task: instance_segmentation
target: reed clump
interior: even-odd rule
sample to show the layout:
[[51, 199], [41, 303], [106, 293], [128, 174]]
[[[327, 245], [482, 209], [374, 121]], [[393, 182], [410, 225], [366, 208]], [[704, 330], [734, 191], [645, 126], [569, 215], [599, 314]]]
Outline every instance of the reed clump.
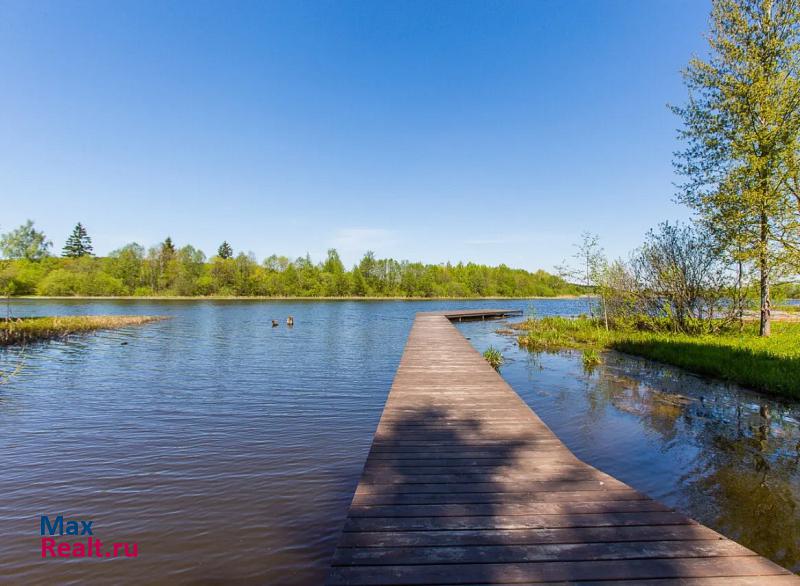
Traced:
[[504, 359], [501, 352], [497, 349], [491, 346], [485, 351], [484, 350], [483, 356], [488, 363], [496, 370], [499, 370], [500, 366], [504, 363]]
[[584, 368], [589, 369], [599, 365], [601, 363], [601, 359], [599, 351], [595, 349], [589, 348], [582, 351], [582, 361]]
[[606, 330], [597, 320], [588, 318], [584, 316], [573, 318], [556, 316], [554, 317], [532, 318], [520, 324], [514, 324], [514, 328], [524, 332], [518, 338], [519, 345], [533, 351], [556, 351], [566, 349], [574, 349], [579, 350], [604, 348], [611, 340], [612, 332]]
[[135, 326], [162, 320], [167, 318], [160, 316], [49, 316], [48, 317], [0, 318], [0, 346], [21, 345], [33, 342], [57, 339], [62, 339], [73, 334]]

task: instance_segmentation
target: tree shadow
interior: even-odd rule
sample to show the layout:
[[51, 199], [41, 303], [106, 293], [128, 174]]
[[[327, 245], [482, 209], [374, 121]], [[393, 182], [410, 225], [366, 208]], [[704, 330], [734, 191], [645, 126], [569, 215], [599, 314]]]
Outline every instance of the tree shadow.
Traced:
[[[426, 400], [404, 402], [401, 392], [391, 398], [380, 424], [334, 557], [328, 584], [499, 584], [548, 582], [571, 583], [600, 580], [680, 578], [707, 575], [735, 575], [738, 567], [744, 573], [778, 574], [780, 569], [732, 542], [577, 459], [532, 412], [521, 417], [521, 407], [510, 401], [446, 406], [446, 401], [433, 394]], [[726, 565], [725, 558], [743, 560], [742, 565]]]
[[770, 576], [769, 580], [786, 571], [578, 459], [448, 322], [440, 317], [425, 316], [415, 322], [333, 558], [328, 585], [354, 585], [575, 583], [601, 581], [678, 579], [714, 576]]

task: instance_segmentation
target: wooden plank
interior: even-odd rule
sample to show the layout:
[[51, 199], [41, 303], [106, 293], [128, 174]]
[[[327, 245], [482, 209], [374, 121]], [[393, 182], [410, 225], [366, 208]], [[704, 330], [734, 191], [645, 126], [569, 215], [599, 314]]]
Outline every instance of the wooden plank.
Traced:
[[739, 557], [661, 558], [642, 559], [575, 561], [530, 563], [496, 563], [453, 565], [448, 564], [432, 565], [406, 565], [384, 566], [357, 565], [332, 567], [329, 579], [330, 586], [349, 585], [358, 586], [440, 584], [473, 584], [477, 582], [496, 584], [512, 584], [522, 582], [540, 582], [593, 580], [616, 581], [639, 579], [716, 577], [732, 576], [760, 576], [768, 586], [770, 576], [786, 574], [785, 570], [756, 555]]
[[451, 473], [441, 472], [422, 473], [418, 470], [411, 473], [400, 474], [396, 472], [393, 476], [386, 474], [387, 470], [377, 471], [365, 471], [362, 480], [375, 484], [427, 483], [503, 482], [538, 481], [561, 480], [568, 478], [575, 480], [606, 480], [606, 475], [590, 468], [572, 467], [552, 468], [537, 470], [510, 470], [506, 472], [457, 472]]
[[618, 513], [592, 514], [492, 516], [468, 517], [381, 517], [365, 518], [349, 516], [344, 527], [344, 531], [415, 531], [438, 530], [513, 529], [576, 527], [626, 526], [639, 525], [671, 525], [692, 522], [682, 515], [674, 512], [640, 512], [632, 513], [622, 512]]
[[583, 503], [592, 501], [643, 500], [649, 500], [646, 496], [634, 490], [627, 489], [623, 490], [598, 490], [549, 492], [545, 491], [531, 492], [492, 492], [462, 493], [452, 492], [433, 494], [423, 493], [399, 494], [391, 492], [375, 493], [371, 494], [357, 493], [352, 500], [352, 505], [410, 505], [431, 504], [510, 503], [516, 504], [538, 502], [576, 502]]
[[[624, 586], [797, 586], [797, 576], [788, 574], [786, 575], [769, 576], [768, 579], [762, 576], [750, 576], [690, 578], [647, 580], [627, 580], [621, 583]], [[603, 586], [610, 586], [607, 581], [600, 582], [596, 581], [579, 581], [567, 583], [558, 583], [550, 582], [548, 586]], [[520, 583], [516, 586], [525, 586], [525, 583]], [[479, 584], [473, 586], [488, 586]]]
[[574, 490], [583, 491], [595, 490], [600, 491], [612, 488], [629, 488], [618, 480], [554, 481], [545, 481], [466, 483], [449, 483], [441, 484], [411, 483], [375, 484], [363, 481], [356, 487], [356, 494], [425, 494], [448, 493], [484, 493], [488, 492], [505, 493], [552, 492], [570, 491]]
[[457, 331], [444, 316], [486, 319], [496, 315], [472, 311], [459, 314], [443, 312], [417, 314], [333, 559], [328, 584], [384, 585], [399, 584], [610, 584], [691, 584], [723, 586], [800, 583], [797, 577], [764, 558], [577, 459]]
[[[502, 457], [507, 454], [507, 448], [500, 445], [466, 446], [460, 449], [455, 445], [451, 447], [445, 445], [436, 447], [416, 445], [381, 445], [373, 446], [367, 457], [371, 459], [404, 459], [429, 458], [434, 450], [437, 457], [448, 459], [458, 459]], [[543, 459], [549, 456], [542, 455], [542, 451], [550, 451], [558, 448], [551, 442], [536, 442], [535, 447], [526, 444], [517, 454], [518, 457], [534, 457], [538, 456]]]
[[524, 504], [514, 503], [502, 503], [499, 507], [496, 503], [480, 504], [438, 504], [362, 505], [352, 504], [349, 514], [351, 518], [391, 517], [419, 517], [436, 518], [440, 517], [511, 516], [598, 514], [630, 512], [668, 512], [669, 508], [654, 500], [645, 499], [632, 501], [570, 502], [529, 502]]
[[486, 530], [440, 531], [368, 532], [343, 533], [338, 547], [432, 547], [479, 545], [524, 545], [570, 543], [585, 543], [666, 540], [677, 541], [714, 540], [724, 539], [721, 535], [708, 528], [698, 524], [681, 524], [681, 525], [609, 527], [547, 528], [518, 530], [506, 530], [496, 529]]
[[377, 471], [392, 470], [400, 474], [408, 470], [418, 470], [427, 474], [427, 469], [438, 469], [446, 471], [450, 468], [454, 468], [462, 470], [466, 467], [471, 471], [484, 471], [489, 472], [501, 467], [530, 465], [533, 469], [550, 468], [567, 468], [571, 467], [586, 468], [573, 456], [566, 453], [559, 453], [539, 458], [534, 457], [500, 456], [477, 458], [382, 458], [368, 458], [365, 470], [375, 469]]
[[535, 432], [520, 432], [512, 433], [501, 430], [494, 430], [481, 432], [448, 430], [443, 429], [401, 430], [403, 434], [382, 428], [375, 434], [378, 440], [390, 439], [394, 441], [400, 435], [410, 437], [416, 442], [447, 443], [451, 445], [460, 444], [469, 445], [476, 441], [491, 441], [497, 444], [504, 442], [512, 443], [517, 442], [520, 447], [530, 445], [543, 437]]
[[677, 558], [747, 556], [756, 554], [731, 540], [705, 540], [701, 541], [662, 541], [560, 544], [514, 545], [427, 547], [351, 548], [339, 548], [333, 560], [332, 565], [390, 565], [413, 564], [456, 564], [607, 560], [651, 558]]
[[[644, 580], [636, 579], [632, 580], [616, 581], [612, 583], [624, 586], [797, 586], [797, 576], [788, 574], [765, 577], [761, 576], [711, 577], [695, 578], [688, 578]], [[609, 581], [580, 580], [567, 582], [561, 581], [556, 582], [550, 581], [545, 583], [539, 582], [515, 582], [514, 586], [530, 586], [542, 584], [549, 586], [611, 586]], [[486, 583], [476, 583], [469, 586], [491, 586]]]

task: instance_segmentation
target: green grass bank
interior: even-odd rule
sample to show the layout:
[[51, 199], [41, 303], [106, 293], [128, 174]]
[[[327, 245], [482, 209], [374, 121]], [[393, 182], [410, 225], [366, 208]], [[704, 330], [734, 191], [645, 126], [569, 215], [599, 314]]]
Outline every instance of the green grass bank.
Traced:
[[777, 322], [773, 324], [773, 334], [769, 339], [757, 336], [757, 323], [747, 323], [741, 331], [696, 335], [637, 330], [632, 328], [607, 331], [599, 321], [586, 318], [547, 317], [516, 324], [515, 328], [522, 332], [518, 339], [521, 346], [533, 351], [555, 351], [566, 349], [593, 351], [612, 349], [680, 367], [692, 372], [736, 383], [763, 392], [800, 399], [800, 322]]

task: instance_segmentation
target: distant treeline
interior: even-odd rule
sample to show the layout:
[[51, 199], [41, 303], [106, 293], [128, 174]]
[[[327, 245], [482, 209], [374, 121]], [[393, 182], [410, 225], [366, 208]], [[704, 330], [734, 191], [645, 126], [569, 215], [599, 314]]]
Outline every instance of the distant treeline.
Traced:
[[336, 250], [330, 249], [324, 262], [316, 263], [308, 256], [295, 259], [274, 255], [259, 263], [252, 254], [235, 254], [225, 242], [216, 255], [208, 260], [203, 252], [189, 245], [178, 248], [169, 239], [148, 250], [137, 244], [129, 244], [104, 257], [96, 257], [88, 253], [60, 258], [47, 255], [0, 260], [0, 291], [7, 295], [87, 296], [189, 296], [405, 297], [519, 297], [579, 294], [581, 288], [545, 271], [530, 272], [501, 265], [494, 267], [470, 263], [436, 265], [376, 258], [370, 251], [351, 269], [346, 269]]

